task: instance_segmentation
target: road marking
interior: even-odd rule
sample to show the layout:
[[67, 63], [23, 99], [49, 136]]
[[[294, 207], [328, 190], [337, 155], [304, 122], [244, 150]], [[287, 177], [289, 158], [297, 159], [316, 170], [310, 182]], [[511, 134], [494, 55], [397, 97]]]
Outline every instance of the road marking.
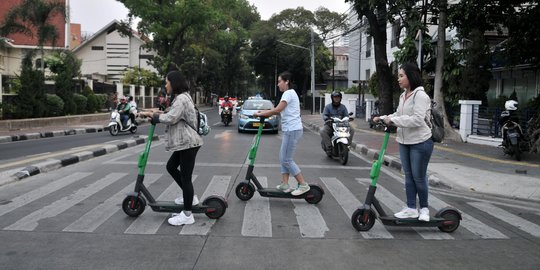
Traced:
[[24, 194], [17, 197], [11, 200], [11, 203], [4, 205], [0, 205], [0, 216], [10, 212], [20, 207], [32, 202], [58, 190], [78, 181], [92, 174], [93, 173], [87, 172], [78, 172], [71, 175], [67, 176]]
[[[165, 213], [154, 212], [149, 206], [148, 209], [149, 212], [140, 216], [128, 227], [124, 233], [129, 234], [154, 234], [158, 232], [159, 227], [171, 216]], [[179, 187], [177, 183], [173, 181], [166, 190], [162, 192], [156, 201], [174, 201], [182, 191]], [[192, 175], [192, 182], [196, 181], [197, 177], [196, 175]]]
[[[244, 236], [267, 237], [272, 237], [271, 215], [269, 199], [261, 196], [256, 192], [255, 196], [251, 200], [247, 201], [244, 210], [244, 214], [242, 227], [241, 234]], [[267, 186], [267, 177], [261, 177], [257, 178], [262, 186]]]
[[[362, 203], [356, 199], [349, 189], [344, 186], [337, 178], [331, 177], [322, 177], [320, 178], [332, 195], [337, 201], [344, 211], [349, 219], [356, 209], [362, 205]], [[373, 227], [370, 231], [364, 232], [360, 232], [364, 238], [373, 239], [392, 239], [393, 237], [386, 229], [378, 219], [377, 219]]]
[[[203, 194], [200, 198], [201, 202], [199, 203], [203, 203], [203, 200], [212, 195], [217, 195], [225, 198], [231, 178], [231, 176], [213, 176], [213, 177], [210, 183], [207, 187]], [[207, 235], [213, 225], [217, 221], [214, 219], [208, 219], [207, 217], [203, 217], [199, 215], [196, 220], [194, 224], [188, 226], [184, 226], [179, 234], [186, 235]]]
[[319, 210], [315, 205], [309, 204], [304, 200], [303, 201], [295, 199], [291, 199], [295, 207], [294, 211], [299, 225], [300, 232], [302, 237], [309, 238], [323, 238], [325, 234], [329, 229], [326, 223]]
[[[371, 167], [355, 166], [348, 166], [328, 165], [298, 164], [298, 166], [302, 168], [319, 169], [324, 169], [341, 170], [345, 169], [350, 170], [371, 170]], [[245, 165], [245, 164], [249, 164], [249, 159], [245, 159], [248, 160], [244, 164], [236, 163], [203, 163], [205, 162], [195, 164], [196, 167], [222, 167], [239, 168]], [[111, 162], [106, 162], [106, 164], [125, 165], [136, 165], [139, 163], [136, 161], [113, 161]], [[279, 164], [257, 164], [257, 167], [264, 168], [279, 168], [282, 166]], [[165, 162], [153, 162], [149, 161], [146, 165], [161, 166], [165, 165]]]
[[[407, 204], [401, 200], [391, 193], [385, 188], [379, 184], [377, 187], [376, 196], [379, 201], [380, 202], [388, 207], [394, 213], [398, 212]], [[415, 227], [410, 227], [414, 230], [424, 239], [439, 240], [444, 240], [455, 239], [447, 233], [442, 233], [435, 227], [425, 227], [421, 228]], [[355, 179], [360, 183], [365, 182], [366, 179]], [[368, 184], [372, 180], [368, 179]], [[391, 212], [387, 214], [392, 215]]]
[[219, 133], [214, 135], [214, 139], [222, 139], [224, 137], [229, 140], [232, 135], [232, 131], [230, 130], [226, 130], [224, 131], [223, 131]]
[[125, 176], [129, 174], [125, 173], [111, 173], [105, 177], [85, 187], [78, 190], [74, 193], [63, 198], [41, 209], [39, 209], [21, 219], [15, 223], [3, 229], [12, 230], [33, 231], [39, 224], [39, 221], [43, 219], [54, 217], [72, 207], [76, 204], [84, 200]]
[[[133, 190], [135, 181], [134, 181], [111, 197], [88, 212], [82, 216], [70, 225], [63, 229], [63, 231], [72, 232], [93, 232], [102, 224], [122, 208], [117, 206], [122, 202], [128, 192]], [[145, 174], [145, 182], [146, 186], [148, 186], [155, 182], [163, 174]]]
[[510, 213], [500, 208], [494, 206], [488, 203], [476, 202], [469, 202], [468, 204], [489, 214], [496, 218], [501, 220], [526, 232], [536, 237], [540, 237], [540, 226], [522, 218], [516, 215]]

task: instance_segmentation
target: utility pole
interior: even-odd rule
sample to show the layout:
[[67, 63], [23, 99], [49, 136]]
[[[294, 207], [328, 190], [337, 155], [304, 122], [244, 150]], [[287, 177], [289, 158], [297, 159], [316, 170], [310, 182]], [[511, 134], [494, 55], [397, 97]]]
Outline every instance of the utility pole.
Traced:
[[335, 90], [335, 62], [336, 64], [335, 57], [335, 45], [334, 47], [335, 40], [333, 40], [332, 43], [332, 92], [336, 91]]
[[312, 114], [314, 114], [315, 110], [315, 98], [314, 94], [315, 86], [315, 51], [314, 34], [313, 29], [309, 29], [311, 30], [311, 84], [312, 104]]

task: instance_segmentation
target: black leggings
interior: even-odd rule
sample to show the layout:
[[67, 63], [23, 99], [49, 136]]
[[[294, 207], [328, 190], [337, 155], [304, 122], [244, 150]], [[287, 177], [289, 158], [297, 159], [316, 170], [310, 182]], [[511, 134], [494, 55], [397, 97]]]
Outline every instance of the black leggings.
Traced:
[[[199, 147], [191, 148], [183, 150], [173, 152], [168, 161], [166, 167], [168, 172], [183, 191], [184, 205], [184, 210], [188, 211], [192, 211], [192, 203], [194, 192], [192, 181], [192, 175], [195, 164], [196, 156], [200, 146]], [[180, 170], [177, 168], [180, 167]]]

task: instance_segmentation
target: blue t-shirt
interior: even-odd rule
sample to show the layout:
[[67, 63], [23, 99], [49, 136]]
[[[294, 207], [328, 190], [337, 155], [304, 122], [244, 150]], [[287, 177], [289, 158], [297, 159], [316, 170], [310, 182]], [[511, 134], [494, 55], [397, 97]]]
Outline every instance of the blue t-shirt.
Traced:
[[280, 101], [286, 101], [287, 105], [284, 110], [280, 112], [281, 118], [282, 131], [287, 131], [302, 130], [303, 128], [300, 115], [300, 104], [298, 96], [294, 89], [287, 89], [283, 94]]

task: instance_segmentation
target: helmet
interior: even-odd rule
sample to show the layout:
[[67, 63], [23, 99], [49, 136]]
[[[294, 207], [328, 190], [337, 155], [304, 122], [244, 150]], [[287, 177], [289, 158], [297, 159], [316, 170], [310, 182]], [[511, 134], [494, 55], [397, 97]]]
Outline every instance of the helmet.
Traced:
[[229, 100], [229, 96], [224, 96], [224, 100], [227, 101]]
[[120, 95], [119, 100], [123, 102], [126, 101], [126, 97], [125, 96], [121, 96]]
[[509, 100], [505, 102], [505, 109], [508, 110], [513, 110], [511, 111], [517, 110], [518, 102], [514, 100]]
[[128, 101], [131, 101], [129, 102], [133, 101], [133, 96], [129, 96], [128, 99]]
[[332, 99], [333, 97], [337, 97], [342, 98], [342, 96], [341, 92], [333, 92], [331, 95]]

